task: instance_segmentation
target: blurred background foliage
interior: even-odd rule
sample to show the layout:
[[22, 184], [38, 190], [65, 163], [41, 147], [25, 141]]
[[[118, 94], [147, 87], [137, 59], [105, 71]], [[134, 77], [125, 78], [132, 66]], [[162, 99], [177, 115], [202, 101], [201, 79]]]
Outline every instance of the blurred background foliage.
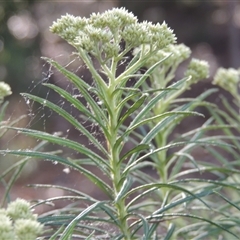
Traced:
[[[140, 21], [145, 20], [156, 22], [161, 22], [166, 21], [169, 26], [173, 29], [178, 39], [178, 43], [184, 43], [193, 50], [192, 56], [208, 61], [211, 67], [210, 72], [210, 78], [191, 91], [190, 95], [193, 96], [210, 86], [211, 77], [215, 74], [216, 70], [219, 66], [227, 67], [234, 67], [238, 68], [240, 65], [240, 1], [220, 1], [180, 0], [163, 1], [159, 0], [110, 0], [106, 1], [102, 0], [70, 1], [48, 1], [30, 0], [20, 1], [6, 0], [0, 2], [0, 81], [5, 81], [11, 86], [13, 93], [8, 99], [10, 104], [7, 112], [6, 119], [15, 119], [24, 114], [28, 116], [21, 121], [20, 126], [28, 126], [31, 119], [29, 115], [29, 107], [19, 94], [21, 92], [30, 92], [37, 95], [46, 96], [53, 99], [57, 95], [49, 96], [49, 92], [45, 92], [45, 88], [41, 87], [41, 82], [48, 80], [64, 87], [66, 82], [57, 74], [52, 76], [48, 66], [40, 59], [41, 55], [56, 59], [60, 64], [64, 65], [68, 64], [71, 59], [72, 48], [57, 36], [49, 32], [49, 27], [57, 18], [68, 13], [77, 16], [88, 16], [93, 12], [104, 11], [113, 7], [125, 7], [130, 11], [137, 15]], [[10, 131], [5, 137], [0, 140], [1, 148], [27, 148], [37, 144], [31, 140], [23, 139]], [[42, 119], [50, 132], [57, 131], [68, 131], [70, 135], [69, 128], [60, 118], [54, 116], [46, 120]], [[33, 176], [35, 182], [38, 182], [37, 176]], [[91, 191], [86, 183], [87, 191]], [[28, 171], [33, 171], [35, 166]], [[0, 168], [4, 168], [1, 162]], [[42, 118], [34, 118], [38, 120]]]

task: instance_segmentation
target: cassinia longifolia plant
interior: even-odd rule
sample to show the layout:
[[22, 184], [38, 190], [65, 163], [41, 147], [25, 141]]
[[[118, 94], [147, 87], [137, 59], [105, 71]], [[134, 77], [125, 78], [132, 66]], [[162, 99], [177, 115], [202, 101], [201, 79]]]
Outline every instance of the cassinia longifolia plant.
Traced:
[[[67, 91], [53, 84], [43, 84], [57, 93], [89, 121], [97, 127], [106, 141], [100, 142], [94, 133], [85, 128], [80, 120], [59, 106], [45, 99], [29, 94], [23, 94], [24, 97], [44, 105], [61, 116], [71, 124], [73, 128], [86, 136], [91, 144], [91, 150], [78, 142], [60, 135], [24, 128], [12, 128], [26, 135], [61, 146], [67, 147], [84, 157], [77, 159], [72, 159], [55, 154], [36, 150], [2, 150], [1, 152], [48, 160], [60, 163], [83, 174], [90, 180], [105, 194], [105, 200], [101, 201], [83, 192], [71, 188], [48, 185], [37, 185], [38, 187], [57, 188], [67, 191], [70, 195], [39, 201], [35, 206], [60, 199], [76, 200], [65, 208], [49, 212], [39, 217], [39, 221], [46, 226], [48, 234], [44, 239], [123, 239], [127, 240], [134, 239], [239, 239], [239, 185], [229, 177], [239, 174], [237, 159], [227, 164], [216, 152], [220, 151], [228, 153], [239, 143], [237, 138], [229, 143], [225, 143], [224, 139], [234, 139], [233, 134], [228, 138], [224, 135], [211, 136], [208, 132], [217, 129], [224, 132], [231, 128], [222, 121], [215, 105], [207, 102], [206, 98], [217, 89], [209, 89], [194, 98], [181, 98], [182, 94], [194, 84], [208, 76], [209, 67], [207, 62], [196, 59], [191, 60], [181, 80], [177, 80], [175, 75], [179, 65], [190, 57], [191, 50], [183, 44], [177, 44], [175, 35], [165, 22], [155, 24], [146, 21], [140, 22], [134, 15], [123, 8], [116, 8], [103, 13], [91, 14], [89, 18], [66, 15], [57, 20], [49, 29], [57, 34], [75, 48], [75, 55], [78, 56], [91, 74], [93, 83], [87, 81], [51, 59], [43, 58], [65, 76], [74, 86], [87, 103], [87, 105]], [[212, 109], [213, 117], [206, 120], [202, 126], [172, 137], [172, 132], [187, 116], [202, 117], [203, 115], [193, 110], [200, 105]], [[195, 149], [208, 155], [209, 162], [194, 155]], [[97, 168], [103, 173], [96, 177], [89, 167]], [[228, 190], [234, 195], [225, 195]], [[217, 83], [217, 75], [213, 82]]]

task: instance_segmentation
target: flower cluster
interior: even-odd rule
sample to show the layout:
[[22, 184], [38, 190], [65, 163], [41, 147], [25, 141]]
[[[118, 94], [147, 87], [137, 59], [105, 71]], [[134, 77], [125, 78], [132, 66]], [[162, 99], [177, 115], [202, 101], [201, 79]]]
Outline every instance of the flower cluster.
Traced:
[[190, 62], [188, 67], [185, 73], [186, 78], [187, 77], [191, 76], [190, 82], [192, 83], [196, 83], [197, 81], [208, 77], [209, 75], [209, 66], [208, 62], [204, 61], [205, 60], [200, 60], [193, 58]]
[[0, 211], [0, 239], [3, 240], [14, 240], [15, 238], [15, 236], [11, 220], [10, 219], [6, 214], [4, 211]]
[[30, 205], [26, 200], [22, 199], [17, 199], [16, 201], [9, 203], [8, 207], [6, 211], [7, 215], [14, 221], [18, 219], [26, 219], [35, 220], [37, 219], [37, 215], [32, 213], [30, 209]]
[[125, 42], [125, 49], [129, 50], [135, 47], [139, 47], [144, 44], [150, 44], [153, 50], [159, 50], [171, 44], [174, 44], [176, 40], [175, 36], [172, 31], [165, 22], [161, 24], [154, 24], [150, 22], [146, 22], [139, 23], [137, 19], [134, 15], [123, 8], [115, 8], [102, 13], [94, 13], [88, 18], [75, 17], [68, 14], [62, 17], [55, 22], [53, 24], [50, 29], [52, 32], [57, 34], [67, 41], [72, 45], [78, 49], [84, 50], [91, 54], [100, 58], [100, 57], [104, 56], [106, 59], [118, 56], [121, 50], [121, 43]]
[[[163, 49], [158, 51], [154, 54], [150, 56], [150, 58], [145, 61], [145, 65], [148, 69], [149, 68], [158, 62], [164, 59], [165, 59], [161, 64], [161, 66], [165, 67], [166, 71], [171, 67], [176, 67], [190, 56], [191, 52], [190, 48], [189, 48], [183, 44], [171, 44], [169, 45]], [[136, 48], [134, 51], [134, 55], [136, 55], [140, 50], [140, 48]], [[146, 46], [144, 51], [147, 53], [149, 50], [150, 46]]]
[[152, 24], [154, 23], [143, 21], [145, 22], [132, 24], [130, 25], [125, 27], [121, 34], [122, 38], [126, 43], [128, 45], [132, 47], [137, 47], [146, 44], [150, 45], [152, 48], [152, 50], [158, 50], [162, 49], [170, 44], [171, 44], [175, 43], [176, 39], [174, 33], [173, 35], [173, 30], [170, 29], [165, 22], [162, 24], [156, 23], [158, 24]]
[[10, 86], [4, 82], [0, 82], [0, 97], [1, 101], [5, 96], [8, 96], [12, 94]]
[[35, 240], [42, 232], [43, 226], [38, 222], [37, 221], [37, 215], [32, 213], [30, 209], [30, 204], [26, 201], [22, 199], [17, 199], [16, 201], [12, 202], [8, 205], [7, 209], [0, 209], [0, 239], [3, 240]]
[[213, 84], [219, 85], [219, 86], [228, 91], [234, 96], [238, 96], [238, 85], [240, 82], [240, 73], [238, 70], [231, 68], [227, 69], [223, 68], [219, 68], [216, 73], [214, 77]]

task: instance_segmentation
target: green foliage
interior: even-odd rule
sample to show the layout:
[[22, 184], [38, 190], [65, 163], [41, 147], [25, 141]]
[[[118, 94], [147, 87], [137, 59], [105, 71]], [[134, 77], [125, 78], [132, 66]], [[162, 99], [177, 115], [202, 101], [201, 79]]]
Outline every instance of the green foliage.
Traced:
[[[37, 185], [37, 187], [56, 188], [68, 191], [71, 195], [52, 198], [38, 202], [33, 207], [53, 201], [71, 199], [77, 202], [64, 208], [45, 214], [38, 219], [46, 226], [50, 226], [50, 236], [45, 237], [49, 239], [120, 239], [195, 239], [238, 238], [239, 226], [239, 215], [238, 198], [228, 198], [226, 191], [233, 191], [238, 197], [239, 184], [233, 180], [233, 176], [238, 176], [240, 171], [234, 167], [237, 162], [225, 164], [226, 160], [217, 155], [219, 149], [225, 152], [232, 152], [233, 145], [238, 146], [239, 138], [229, 135], [234, 141], [230, 143], [225, 142], [227, 135], [209, 136], [208, 132], [215, 129], [229, 131], [229, 127], [222, 122], [216, 125], [211, 117], [203, 125], [170, 140], [170, 136], [178, 124], [188, 116], [203, 117], [193, 109], [199, 106], [206, 106], [212, 109], [213, 105], [204, 100], [216, 90], [210, 89], [193, 99], [177, 98], [194, 83], [208, 76], [208, 66], [206, 62], [194, 59], [191, 61], [183, 79], [174, 82], [175, 72], [182, 61], [189, 57], [190, 51], [185, 45], [175, 45], [176, 38], [171, 29], [164, 23], [155, 25], [148, 22], [139, 23], [131, 13], [122, 8], [107, 11], [102, 14], [92, 14], [88, 19], [66, 15], [53, 24], [51, 30], [59, 35], [76, 48], [78, 54], [92, 75], [94, 82], [92, 87], [82, 79], [53, 60], [45, 58], [47, 62], [65, 76], [78, 90], [87, 103], [86, 105], [63, 89], [51, 84], [44, 84], [57, 93], [98, 127], [106, 142], [100, 144], [93, 132], [84, 128], [80, 121], [59, 106], [45, 99], [29, 94], [22, 94], [27, 98], [37, 102], [57, 113], [72, 125], [78, 131], [84, 134], [92, 145], [94, 149], [89, 149], [77, 142], [61, 136], [24, 128], [11, 128], [23, 134], [70, 149], [82, 155], [81, 159], [70, 159], [48, 152], [42, 152], [37, 149], [29, 150], [0, 150], [4, 153], [49, 160], [60, 163], [83, 174], [90, 180], [106, 195], [106, 199], [101, 201], [74, 189], [59, 186]], [[211, 160], [208, 162], [198, 158], [194, 154], [195, 149], [206, 150]], [[86, 168], [86, 165], [97, 167], [103, 175], [97, 176]], [[147, 172], [145, 167], [151, 167], [158, 175], [157, 179]], [[122, 73], [117, 73], [118, 68], [125, 61], [126, 67]], [[135, 82], [130, 88], [126, 83], [134, 77]], [[133, 52], [131, 61], [126, 57]], [[210, 177], [205, 177], [203, 173], [211, 173]], [[125, 150], [130, 142], [132, 149]], [[99, 67], [95, 68], [97, 60]]]

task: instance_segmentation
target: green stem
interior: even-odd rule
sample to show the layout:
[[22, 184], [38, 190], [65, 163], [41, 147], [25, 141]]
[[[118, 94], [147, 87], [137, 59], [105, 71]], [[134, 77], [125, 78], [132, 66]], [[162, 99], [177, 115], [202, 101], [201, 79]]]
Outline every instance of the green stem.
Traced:
[[134, 73], [142, 67], [147, 59], [148, 59], [151, 54], [149, 53], [148, 52], [145, 56], [141, 56], [138, 60], [137, 62], [136, 62], [130, 67], [119, 76], [116, 79], [116, 83], [118, 84], [123, 80], [121, 79], [125, 79], [128, 75], [129, 76]]
[[[120, 148], [114, 147], [118, 137], [118, 116], [120, 115], [117, 108], [119, 101], [118, 97], [112, 93], [117, 86], [116, 79], [112, 77], [115, 76], [115, 72], [111, 72], [111, 74], [108, 73], [109, 81], [109, 86], [105, 95], [106, 96], [106, 100], [109, 104], [109, 108], [108, 125], [109, 136], [107, 145], [109, 154], [109, 161], [112, 169], [111, 178], [113, 186], [115, 200], [121, 189], [121, 184], [119, 184], [122, 177], [121, 174], [121, 164], [119, 164], [120, 158]], [[126, 206], [125, 199], [120, 199], [115, 203], [115, 207], [116, 207], [121, 230], [124, 235], [124, 239], [129, 240], [131, 239], [131, 234], [128, 225], [126, 215], [127, 217], [127, 211]], [[116, 72], [116, 64], [113, 64], [111, 70]]]

